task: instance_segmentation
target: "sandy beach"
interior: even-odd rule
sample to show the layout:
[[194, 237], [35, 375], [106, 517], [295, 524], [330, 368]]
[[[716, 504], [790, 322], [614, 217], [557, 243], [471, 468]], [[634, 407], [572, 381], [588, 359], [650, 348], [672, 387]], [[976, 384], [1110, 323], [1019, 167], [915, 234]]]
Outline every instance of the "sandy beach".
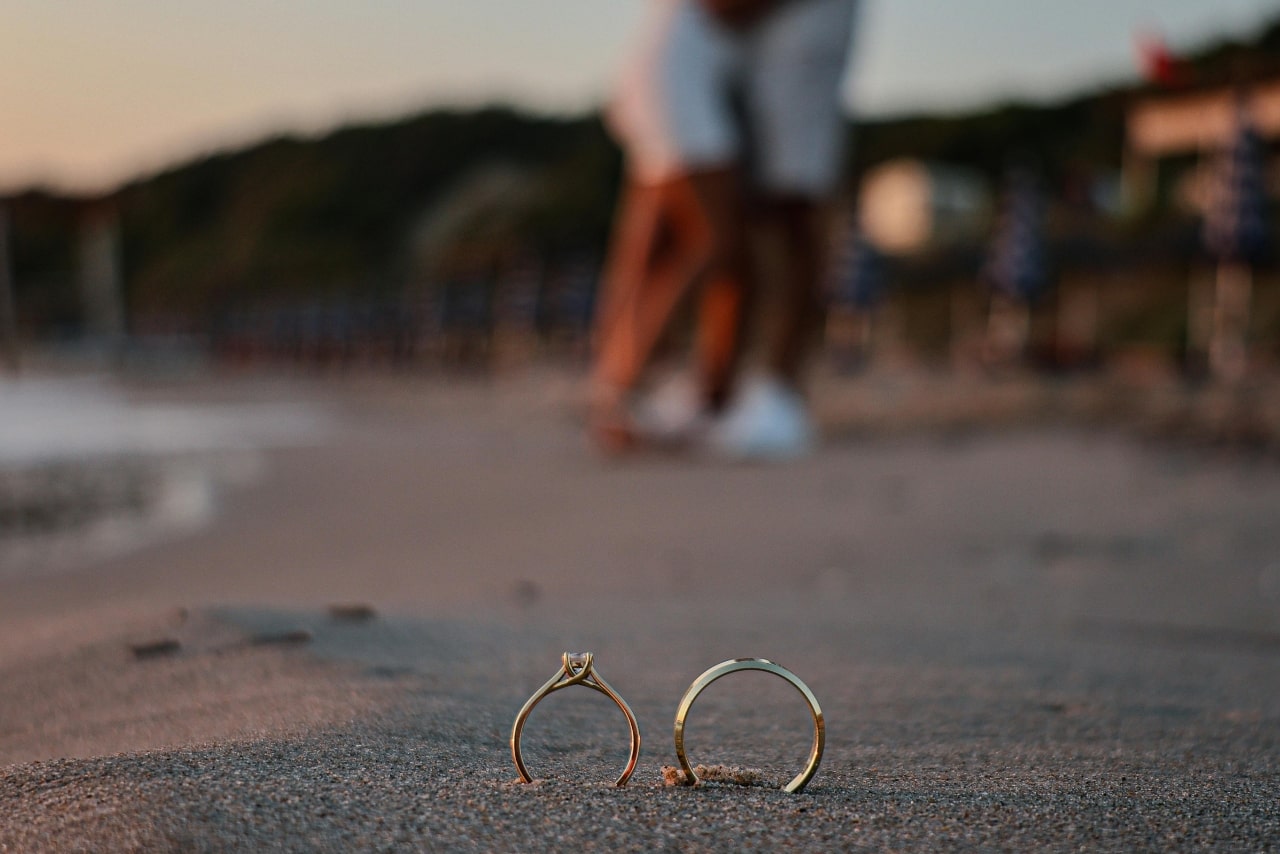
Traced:
[[[0, 574], [0, 851], [135, 850], [542, 850], [574, 847], [631, 850], [1030, 850], [1269, 850], [1280, 837], [1280, 468], [1272, 458], [1141, 440], [1130, 430], [1013, 416], [979, 429], [963, 417], [949, 421], [929, 389], [882, 380], [874, 401], [826, 397], [827, 443], [812, 458], [776, 466], [657, 456], [606, 462], [587, 452], [574, 420], [572, 378], [541, 375], [486, 383], [400, 378], [228, 378], [130, 385], [122, 390], [133, 407], [304, 407], [325, 425], [297, 442], [266, 440], [199, 458], [218, 470], [209, 517], [116, 551], [74, 551]], [[822, 703], [829, 733], [822, 768], [802, 795], [768, 787], [665, 788], [660, 767], [675, 763], [671, 724], [681, 692], [709, 665], [743, 655], [773, 658], [800, 674]], [[686, 737], [692, 761], [755, 767], [779, 785], [802, 768], [812, 727], [795, 691], [763, 673], [721, 680], [699, 700]], [[557, 669], [563, 650], [586, 650], [636, 712], [645, 744], [629, 786], [609, 785], [627, 759], [626, 722], [608, 701], [584, 689], [559, 692], [537, 708], [524, 737], [535, 784], [519, 785], [506, 740], [519, 705]], [[1043, 409], [1014, 383], [990, 397]], [[929, 429], [899, 429], [892, 413], [909, 411]], [[846, 429], [855, 410], [877, 429]]]

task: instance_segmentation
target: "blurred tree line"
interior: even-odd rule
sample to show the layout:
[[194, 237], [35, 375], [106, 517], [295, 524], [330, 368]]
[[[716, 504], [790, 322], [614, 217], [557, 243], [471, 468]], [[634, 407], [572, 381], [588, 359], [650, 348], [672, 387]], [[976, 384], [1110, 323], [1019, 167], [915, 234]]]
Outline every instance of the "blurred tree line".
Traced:
[[[431, 288], [433, 274], [489, 254], [516, 253], [544, 256], [603, 249], [611, 220], [622, 160], [598, 115], [550, 117], [503, 108], [433, 111], [390, 123], [343, 128], [316, 138], [280, 137], [240, 150], [206, 157], [129, 183], [104, 197], [82, 199], [34, 189], [4, 200], [11, 212], [15, 299], [21, 327], [32, 337], [76, 331], [78, 247], [86, 209], [113, 211], [118, 227], [122, 281], [130, 316], [171, 315], [199, 324], [227, 307], [255, 302], [358, 297], [397, 299], [413, 288]], [[907, 156], [966, 167], [995, 180], [1014, 155], [1031, 155], [1050, 184], [1058, 186], [1075, 174], [1115, 171], [1122, 155], [1125, 106], [1145, 85], [1105, 90], [1052, 105], [1010, 104], [962, 115], [892, 117], [859, 123], [850, 157], [850, 180], [886, 159]], [[1279, 21], [1251, 41], [1220, 43], [1186, 60], [1204, 84], [1280, 72]], [[513, 176], [497, 203], [472, 203], [467, 216], [449, 218], [450, 209], [464, 209], [469, 187], [498, 168]], [[424, 262], [422, 234], [432, 233], [458, 252], [434, 246]]]

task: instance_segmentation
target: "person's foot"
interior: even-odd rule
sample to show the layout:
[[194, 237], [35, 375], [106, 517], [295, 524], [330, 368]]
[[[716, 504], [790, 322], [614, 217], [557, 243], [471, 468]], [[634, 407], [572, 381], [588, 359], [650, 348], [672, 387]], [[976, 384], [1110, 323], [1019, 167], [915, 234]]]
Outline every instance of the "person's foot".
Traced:
[[616, 456], [634, 449], [639, 441], [630, 412], [630, 395], [626, 390], [611, 386], [598, 385], [591, 388], [589, 396], [587, 419], [587, 438], [596, 449], [609, 456]]
[[708, 438], [708, 445], [713, 452], [729, 458], [747, 460], [778, 460], [795, 458], [811, 452], [816, 440], [814, 428], [802, 397], [796, 390], [774, 378], [762, 378], [747, 385], [741, 397], [712, 429]]
[[654, 446], [674, 449], [687, 446], [697, 441], [710, 424], [707, 408], [697, 387], [686, 376], [680, 375], [671, 378], [657, 386], [653, 391], [635, 400], [629, 410], [632, 425], [636, 435], [641, 441]]
[[608, 386], [598, 386], [592, 389], [588, 417], [588, 434], [595, 446], [606, 454], [615, 455], [643, 449], [671, 452], [678, 452], [698, 448], [704, 445], [715, 424], [708, 405], [699, 389], [687, 376], [676, 375], [647, 392], [628, 391]]

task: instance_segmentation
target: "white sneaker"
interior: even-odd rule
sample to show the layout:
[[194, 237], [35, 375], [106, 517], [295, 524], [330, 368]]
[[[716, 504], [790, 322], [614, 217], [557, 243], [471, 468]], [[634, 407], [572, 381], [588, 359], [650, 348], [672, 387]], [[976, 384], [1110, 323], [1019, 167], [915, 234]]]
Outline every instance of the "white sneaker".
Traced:
[[707, 428], [709, 417], [696, 384], [684, 375], [673, 378], [661, 384], [650, 393], [634, 401], [630, 410], [633, 425], [638, 436], [646, 441], [661, 445], [676, 445], [692, 441]]
[[708, 443], [713, 451], [729, 458], [747, 460], [780, 460], [800, 457], [812, 451], [816, 440], [815, 431], [803, 400], [795, 390], [773, 378], [763, 378], [748, 384], [739, 400], [711, 430]]

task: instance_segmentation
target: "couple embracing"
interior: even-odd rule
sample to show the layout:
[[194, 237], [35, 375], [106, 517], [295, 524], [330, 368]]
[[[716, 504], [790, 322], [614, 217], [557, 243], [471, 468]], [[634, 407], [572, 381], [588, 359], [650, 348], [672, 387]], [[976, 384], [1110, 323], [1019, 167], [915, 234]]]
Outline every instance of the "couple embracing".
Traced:
[[[732, 457], [790, 457], [807, 451], [814, 435], [800, 386], [821, 309], [820, 282], [826, 243], [825, 209], [840, 180], [846, 122], [841, 105], [841, 86], [849, 57], [857, 0], [651, 0], [648, 24], [622, 74], [607, 118], [624, 151], [626, 167], [596, 322], [589, 429], [598, 446], [612, 453], [650, 442], [698, 441]], [[761, 278], [751, 244], [765, 230], [776, 236], [781, 313], [765, 352], [765, 374], [752, 384], [738, 383], [753, 303]], [[643, 390], [659, 342], [685, 298], [697, 300], [697, 329], [692, 386], [662, 402]]]

